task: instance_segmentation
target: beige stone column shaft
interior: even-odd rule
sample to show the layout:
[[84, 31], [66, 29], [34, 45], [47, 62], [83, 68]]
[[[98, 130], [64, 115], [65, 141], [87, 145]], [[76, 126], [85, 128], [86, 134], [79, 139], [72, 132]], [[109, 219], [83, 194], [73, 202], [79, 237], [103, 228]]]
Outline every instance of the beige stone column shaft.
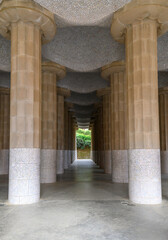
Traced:
[[102, 121], [103, 127], [102, 125], [103, 137], [103, 143], [102, 141], [103, 147], [104, 168], [104, 172], [107, 174], [111, 174], [111, 148], [110, 144], [111, 142], [110, 125], [111, 114], [110, 103], [110, 88], [106, 88], [98, 91], [97, 94], [100, 98], [101, 95], [103, 99], [103, 117]]
[[72, 113], [70, 112], [68, 112], [68, 127], [69, 125], [68, 130], [68, 141], [69, 155], [68, 157], [69, 167], [72, 163]]
[[70, 91], [66, 89], [61, 88], [57, 88], [58, 92], [57, 102], [58, 114], [57, 131], [57, 167], [57, 174], [62, 174], [64, 173], [64, 169], [65, 151], [64, 132], [65, 132], [64, 127], [65, 127], [64, 120], [65, 120], [64, 113], [65, 113], [64, 106], [64, 97], [66, 97], [70, 96]]
[[54, 37], [56, 30], [54, 20], [54, 16], [44, 8], [30, 0], [22, 0], [18, 1], [12, 0], [4, 1], [0, 4], [0, 34], [7, 38], [11, 38], [11, 85], [10, 108], [10, 155], [9, 178], [9, 202], [12, 204], [30, 204], [38, 201], [40, 197], [40, 159], [41, 125], [41, 44], [49, 41]]
[[111, 110], [111, 139], [112, 159], [112, 178], [113, 182], [124, 183], [128, 183], [128, 169], [127, 146], [127, 104], [126, 83], [125, 70], [125, 66], [124, 62], [115, 62], [102, 68], [102, 77], [110, 81], [111, 95], [111, 102], [110, 106]]
[[0, 175], [8, 174], [9, 170], [8, 171], [9, 165], [9, 141], [10, 123], [9, 125], [10, 119], [10, 92], [8, 88], [4, 88], [0, 87]]
[[98, 164], [100, 167], [100, 168], [104, 169], [104, 146], [103, 139], [104, 141], [103, 130], [103, 111], [102, 106], [99, 107], [98, 118], [98, 127], [97, 131], [98, 137]]
[[129, 175], [129, 196], [131, 201], [142, 204], [157, 204], [161, 203], [161, 185], [160, 162], [159, 126], [158, 101], [157, 50], [157, 36], [166, 32], [168, 27], [167, 23], [168, 19], [168, 9], [166, 1], [162, 0], [151, 0], [153, 1], [145, 0], [134, 0], [128, 4], [122, 9], [114, 14], [111, 30], [114, 38], [121, 42], [125, 41], [126, 53], [126, 71], [128, 98], [128, 139]]
[[160, 119], [160, 134], [161, 152], [161, 165], [162, 173], [164, 174], [168, 174], [168, 88], [166, 87], [159, 90], [159, 101]]
[[57, 89], [56, 85], [58, 80], [64, 77], [65, 77], [66, 72], [65, 68], [61, 66], [58, 64], [51, 62], [43, 62], [42, 67], [42, 114], [41, 125], [42, 129], [41, 131], [42, 135], [41, 140], [41, 183], [52, 183], [56, 182], [56, 159], [57, 139]]
[[66, 103], [65, 102], [64, 111], [64, 130], [65, 128], [64, 135], [64, 169], [68, 169], [69, 165], [68, 161], [69, 155], [68, 140], [69, 136], [68, 135], [69, 132], [68, 131], [69, 126], [68, 121], [68, 107]]
[[57, 142], [58, 140], [57, 147], [57, 174], [63, 174], [64, 172], [64, 96], [58, 95], [57, 101], [58, 113], [57, 131]]

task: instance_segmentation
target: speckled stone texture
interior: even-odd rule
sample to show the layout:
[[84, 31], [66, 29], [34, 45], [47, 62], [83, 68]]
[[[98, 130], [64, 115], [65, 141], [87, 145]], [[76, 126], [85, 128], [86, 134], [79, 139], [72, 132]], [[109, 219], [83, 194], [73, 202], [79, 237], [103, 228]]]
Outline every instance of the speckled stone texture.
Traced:
[[40, 179], [41, 183], [52, 183], [56, 182], [56, 150], [50, 149], [42, 149], [41, 152], [41, 166]]
[[68, 169], [69, 165], [68, 160], [69, 155], [69, 151], [68, 150], [64, 150], [64, 169]]
[[100, 100], [100, 98], [98, 98], [96, 92], [85, 94], [80, 94], [75, 92], [71, 92], [71, 96], [65, 99], [66, 102], [68, 102], [83, 106], [86, 106], [91, 105], [95, 103], [98, 103]]
[[111, 171], [112, 167], [111, 169], [112, 163], [112, 151], [104, 151], [104, 172], [107, 174], [111, 174], [112, 173]]
[[15, 149], [10, 149], [10, 155], [9, 176], [9, 195], [8, 199], [10, 204], [30, 204], [38, 202], [40, 198], [40, 149], [30, 148], [19, 148]]
[[69, 167], [72, 163], [72, 155], [71, 150], [68, 150], [68, 165]]
[[0, 175], [5, 175], [9, 173], [9, 150], [5, 149], [1, 149], [3, 150], [0, 150]]
[[10, 73], [8, 72], [0, 72], [0, 87], [10, 88]]
[[63, 174], [64, 172], [64, 150], [57, 150], [56, 166], [56, 170], [57, 174]]
[[124, 59], [125, 54], [124, 50], [124, 46], [115, 41], [111, 37], [109, 28], [93, 27], [82, 27], [77, 26], [77, 27], [60, 28], [57, 29], [57, 33], [53, 41], [48, 44], [43, 46], [42, 51], [42, 56], [51, 61], [56, 62], [74, 71], [79, 72], [87, 72], [94, 71], [105, 65], [118, 60]]
[[77, 151], [76, 150], [72, 150], [71, 152], [72, 156], [72, 164], [77, 158]]
[[[57, 86], [63, 88], [67, 88], [71, 90], [72, 91], [80, 93], [89, 93], [95, 91], [99, 89], [106, 88], [108, 85], [109, 87], [109, 82], [105, 80], [102, 79], [99, 73], [86, 73], [72, 72], [68, 72], [67, 76], [64, 78], [58, 81]], [[86, 84], [83, 84], [84, 83]]]
[[91, 25], [110, 26], [112, 14], [124, 5], [129, 2], [131, 1], [129, 0], [95, 0], [91, 0], [93, 1], [88, 0], [82, 1], [84, 0], [68, 0], [70, 1], [62, 0], [35, 0], [35, 1], [55, 14], [55, 19], [58, 24], [60, 27], [76, 25], [83, 25], [87, 26]]
[[161, 170], [162, 174], [168, 174], [168, 151], [161, 151]]
[[128, 183], [128, 161], [127, 150], [113, 150], [112, 153], [112, 181], [118, 183]]
[[160, 150], [158, 149], [131, 149], [133, 150], [128, 150], [129, 168], [129, 197], [132, 202], [139, 204], [159, 204], [162, 202], [161, 185], [161, 176], [160, 155]]

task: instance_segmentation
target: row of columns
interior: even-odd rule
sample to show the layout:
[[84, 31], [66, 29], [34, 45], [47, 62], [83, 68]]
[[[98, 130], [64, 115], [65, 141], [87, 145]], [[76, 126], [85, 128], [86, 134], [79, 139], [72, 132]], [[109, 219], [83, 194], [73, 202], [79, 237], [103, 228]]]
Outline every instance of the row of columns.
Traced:
[[[73, 160], [72, 157], [74, 153], [74, 148], [75, 144], [74, 139], [74, 127], [72, 115], [69, 111], [67, 104], [64, 101], [64, 96], [69, 96], [69, 91], [62, 89], [56, 87], [56, 72], [61, 66], [54, 64], [50, 62], [46, 63], [47, 62], [43, 63], [43, 68], [42, 81], [42, 93], [41, 116], [41, 138], [40, 161], [40, 167], [36, 166], [35, 165], [36, 169], [34, 170], [30, 161], [27, 163], [29, 167], [27, 170], [32, 181], [34, 181], [33, 176], [36, 180], [40, 173], [40, 178], [39, 183], [52, 183], [56, 182], [56, 176], [63, 173], [64, 169], [68, 169]], [[4, 175], [9, 173], [9, 138], [10, 130], [9, 126], [10, 116], [10, 93], [9, 89], [0, 87], [0, 125], [1, 129], [0, 134], [0, 175]], [[25, 171], [22, 165], [23, 159], [22, 162], [15, 167], [19, 168], [19, 173], [20, 181], [26, 177]], [[61, 112], [66, 109], [66, 119]], [[12, 163], [14, 168], [16, 163], [14, 160]], [[61, 97], [61, 105], [59, 102], [59, 97]], [[60, 115], [61, 119], [58, 118], [59, 112], [61, 113]], [[59, 153], [61, 148], [61, 154]], [[30, 159], [32, 156], [30, 154]]]
[[[112, 171], [117, 168], [119, 172], [122, 164], [128, 161], [129, 175], [129, 194], [130, 200], [136, 203], [156, 204], [161, 202], [160, 146], [159, 133], [159, 123], [157, 63], [157, 36], [167, 32], [167, 27], [168, 13], [167, 6], [164, 0], [155, 0], [151, 1], [141, 0], [134, 0], [119, 11], [114, 14], [111, 29], [113, 38], [125, 44], [126, 54], [126, 89], [123, 93], [124, 84], [121, 80], [124, 76], [123, 71], [112, 71], [111, 67], [103, 68], [103, 74], [107, 77], [111, 79], [111, 127], [112, 137], [111, 142], [112, 160]], [[15, 204], [32, 203], [38, 201], [40, 196], [40, 176], [41, 124], [45, 125], [45, 121], [41, 123], [41, 44], [48, 42], [53, 38], [56, 32], [56, 28], [54, 20], [54, 15], [39, 5], [30, 0], [10, 0], [1, 2], [0, 9], [0, 34], [11, 40], [11, 83], [10, 106], [10, 154], [9, 177], [9, 202]], [[104, 161], [104, 138], [107, 139], [107, 130], [103, 134], [103, 110], [101, 107], [96, 123], [98, 131], [95, 135], [98, 140], [95, 148], [98, 152], [97, 159], [98, 164], [104, 168], [106, 161]], [[49, 145], [43, 149], [51, 150], [55, 151], [56, 140], [50, 142], [51, 131], [47, 131]], [[71, 119], [71, 138], [75, 140], [75, 125]], [[124, 105], [124, 95], [126, 91], [127, 96], [126, 111], [126, 122], [123, 120], [125, 112]], [[51, 114], [48, 118], [48, 122], [55, 117]], [[128, 159], [126, 159], [125, 150], [128, 150]], [[116, 182], [119, 175], [113, 174]], [[74, 144], [70, 144], [70, 149], [74, 149]], [[64, 109], [59, 111], [64, 115]], [[114, 155], [117, 160], [115, 165]], [[124, 142], [125, 136], [128, 141]], [[127, 128], [127, 133], [123, 130]], [[117, 161], [121, 161], [120, 166]], [[60, 148], [63, 148], [60, 142]], [[64, 123], [60, 123], [64, 127]], [[64, 135], [63, 131], [59, 130]], [[53, 92], [50, 97], [52, 98]]]
[[164, 0], [156, 1], [134, 0], [118, 11], [114, 14], [112, 22], [111, 31], [112, 35], [115, 40], [125, 44], [126, 54], [126, 66], [124, 71], [121, 63], [114, 63], [102, 68], [102, 77], [111, 81], [111, 122], [112, 128], [111, 132], [112, 152], [112, 169], [113, 181], [122, 182], [129, 182], [129, 197], [131, 201], [141, 204], [158, 204], [162, 202], [161, 183], [160, 150], [160, 141], [161, 147], [163, 163], [162, 162], [163, 173], [167, 172], [167, 103], [167, 94], [166, 89], [160, 91], [160, 130], [161, 140], [159, 135], [158, 78], [157, 55], [157, 36], [164, 34], [167, 30], [168, 11], [167, 6]]
[[[11, 0], [9, 1], [3, 1], [0, 6], [0, 33], [5, 37], [11, 40], [11, 78], [10, 101], [10, 131], [8, 121], [4, 118], [8, 114], [4, 112], [9, 110], [9, 102], [6, 101], [6, 94], [2, 93], [1, 98], [5, 100], [0, 101], [2, 112], [1, 110], [0, 120], [3, 131], [1, 131], [1, 154], [4, 158], [4, 150], [8, 150], [10, 145], [9, 163], [9, 192], [8, 196], [10, 204], [28, 204], [39, 201], [40, 195], [40, 178], [42, 183], [56, 182], [56, 165], [58, 165], [57, 169], [61, 169], [60, 174], [63, 170], [63, 166], [61, 153], [64, 149], [64, 101], [63, 96], [57, 96], [56, 80], [65, 75], [65, 71], [62, 67], [47, 63], [41, 64], [41, 45], [50, 41], [54, 36], [56, 32], [56, 27], [54, 19], [54, 15], [39, 5], [30, 0], [24, 1]], [[10, 141], [5, 142], [4, 137], [10, 136]], [[4, 133], [8, 125], [8, 134]], [[57, 114], [58, 110], [58, 116], [63, 119], [58, 119]], [[57, 126], [59, 130], [59, 134], [57, 134]], [[4, 168], [3, 173], [7, 173]], [[1, 165], [3, 161], [1, 156]]]

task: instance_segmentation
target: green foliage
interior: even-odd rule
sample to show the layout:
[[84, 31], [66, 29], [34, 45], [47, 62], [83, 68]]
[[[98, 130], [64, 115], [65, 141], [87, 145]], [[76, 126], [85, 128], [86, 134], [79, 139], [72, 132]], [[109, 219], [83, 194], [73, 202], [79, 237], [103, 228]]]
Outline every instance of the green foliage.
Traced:
[[79, 149], [83, 149], [82, 150], [86, 148], [86, 147], [90, 149], [91, 147], [91, 131], [89, 130], [78, 129], [76, 133], [77, 148]]

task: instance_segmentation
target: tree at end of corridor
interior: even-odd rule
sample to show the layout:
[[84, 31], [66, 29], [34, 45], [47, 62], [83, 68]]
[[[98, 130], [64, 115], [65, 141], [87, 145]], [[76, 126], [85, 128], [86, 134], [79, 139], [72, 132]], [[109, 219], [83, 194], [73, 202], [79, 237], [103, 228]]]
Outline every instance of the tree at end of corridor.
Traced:
[[76, 136], [77, 148], [83, 150], [86, 148], [91, 149], [91, 132], [90, 130], [78, 129], [76, 132]]

